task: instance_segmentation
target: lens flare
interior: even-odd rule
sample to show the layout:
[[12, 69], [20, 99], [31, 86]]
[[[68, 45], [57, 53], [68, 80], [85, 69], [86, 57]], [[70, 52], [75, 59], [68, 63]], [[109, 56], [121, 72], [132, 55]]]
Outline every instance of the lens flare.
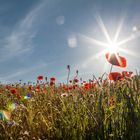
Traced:
[[8, 111], [2, 110], [4, 111], [0, 111], [0, 119], [4, 121], [9, 121], [11, 117], [11, 113]]
[[28, 96], [24, 96], [24, 99], [29, 99], [29, 97]]
[[9, 111], [13, 111], [18, 105], [17, 103], [8, 103], [7, 108]]

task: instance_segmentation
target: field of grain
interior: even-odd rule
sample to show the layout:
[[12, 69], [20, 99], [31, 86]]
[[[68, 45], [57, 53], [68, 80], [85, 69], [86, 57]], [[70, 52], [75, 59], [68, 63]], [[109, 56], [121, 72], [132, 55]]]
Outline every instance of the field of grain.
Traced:
[[55, 78], [48, 82], [39, 82], [35, 84], [27, 83], [27, 84], [20, 82], [12, 85], [0, 85], [0, 139], [5, 140], [12, 139], [10, 140], [32, 139], [36, 140], [40, 139], [43, 140], [47, 139], [82, 140], [107, 140], [111, 139], [114, 140], [123, 139], [121, 140], [129, 139], [131, 140], [140, 139], [140, 80], [139, 76], [132, 76], [131, 78], [127, 78], [113, 82], [106, 79], [104, 80], [100, 79], [96, 81], [85, 81], [81, 82], [77, 80], [68, 82], [68, 85], [61, 84], [56, 86], [55, 83]]

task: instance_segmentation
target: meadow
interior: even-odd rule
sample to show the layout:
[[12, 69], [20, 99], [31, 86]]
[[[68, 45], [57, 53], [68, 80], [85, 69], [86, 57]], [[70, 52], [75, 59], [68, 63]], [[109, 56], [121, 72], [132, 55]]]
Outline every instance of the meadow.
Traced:
[[135, 140], [140, 139], [140, 78], [138, 75], [134, 75], [130, 77], [125, 76], [123, 80], [122, 79], [111, 81], [107, 78], [103, 79], [102, 78], [85, 81], [80, 80], [76, 79], [67, 81], [67, 84], [60, 84], [59, 86], [55, 84], [56, 79], [52, 78], [48, 81], [43, 79], [43, 76], [38, 77], [38, 82], [33, 84], [34, 83], [22, 83], [22, 81], [15, 83], [17, 84], [0, 85], [0, 140], [42, 140], [58, 140], [56, 139], [65, 140], [127, 140]]
[[140, 140], [140, 0], [0, 0], [0, 93], [0, 140]]

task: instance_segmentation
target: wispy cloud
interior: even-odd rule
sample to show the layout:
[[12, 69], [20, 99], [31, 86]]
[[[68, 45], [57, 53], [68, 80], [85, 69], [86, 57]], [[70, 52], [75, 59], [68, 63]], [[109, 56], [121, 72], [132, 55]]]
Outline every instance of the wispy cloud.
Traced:
[[3, 76], [0, 77], [0, 81], [4, 82], [5, 83], [12, 81], [10, 80], [16, 78], [18, 77], [18, 78], [22, 77], [27, 74], [32, 73], [34, 71], [36, 71], [40, 69], [48, 67], [48, 63], [43, 62], [38, 64], [37, 64], [28, 68], [21, 69], [16, 71], [12, 74], [7, 75]]
[[37, 21], [37, 17], [39, 16], [39, 11], [40, 13], [42, 6], [43, 8], [44, 3], [41, 3], [33, 9], [26, 15], [24, 19], [23, 19], [18, 23], [17, 23], [15, 27], [12, 31], [8, 36], [4, 38], [3, 45], [3, 47], [1, 49], [1, 53], [0, 62], [2, 62], [8, 60], [8, 59], [18, 55], [20, 55], [26, 52], [26, 53], [31, 51], [33, 49], [32, 40], [35, 36], [37, 31], [34, 27], [34, 22]]

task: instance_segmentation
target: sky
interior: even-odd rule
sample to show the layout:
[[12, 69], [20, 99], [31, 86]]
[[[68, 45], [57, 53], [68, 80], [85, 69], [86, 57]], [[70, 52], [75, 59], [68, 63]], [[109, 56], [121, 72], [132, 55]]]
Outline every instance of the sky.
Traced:
[[0, 82], [16, 82], [20, 80], [27, 81], [35, 81], [38, 75], [42, 75], [49, 78], [55, 76], [58, 82], [66, 82], [67, 74], [67, 65], [71, 66], [70, 78], [74, 78], [77, 69], [79, 72], [79, 78], [88, 79], [92, 78], [93, 74], [98, 77], [102, 75], [104, 72], [108, 73], [111, 65], [107, 61], [103, 50], [107, 50], [102, 43], [108, 43], [108, 39], [109, 37], [112, 41], [117, 33], [116, 42], [122, 42], [121, 47], [124, 51], [118, 53], [127, 58], [127, 67], [124, 69], [113, 66], [113, 71], [131, 70], [132, 71], [140, 71], [140, 29], [140, 0], [0, 0]]

